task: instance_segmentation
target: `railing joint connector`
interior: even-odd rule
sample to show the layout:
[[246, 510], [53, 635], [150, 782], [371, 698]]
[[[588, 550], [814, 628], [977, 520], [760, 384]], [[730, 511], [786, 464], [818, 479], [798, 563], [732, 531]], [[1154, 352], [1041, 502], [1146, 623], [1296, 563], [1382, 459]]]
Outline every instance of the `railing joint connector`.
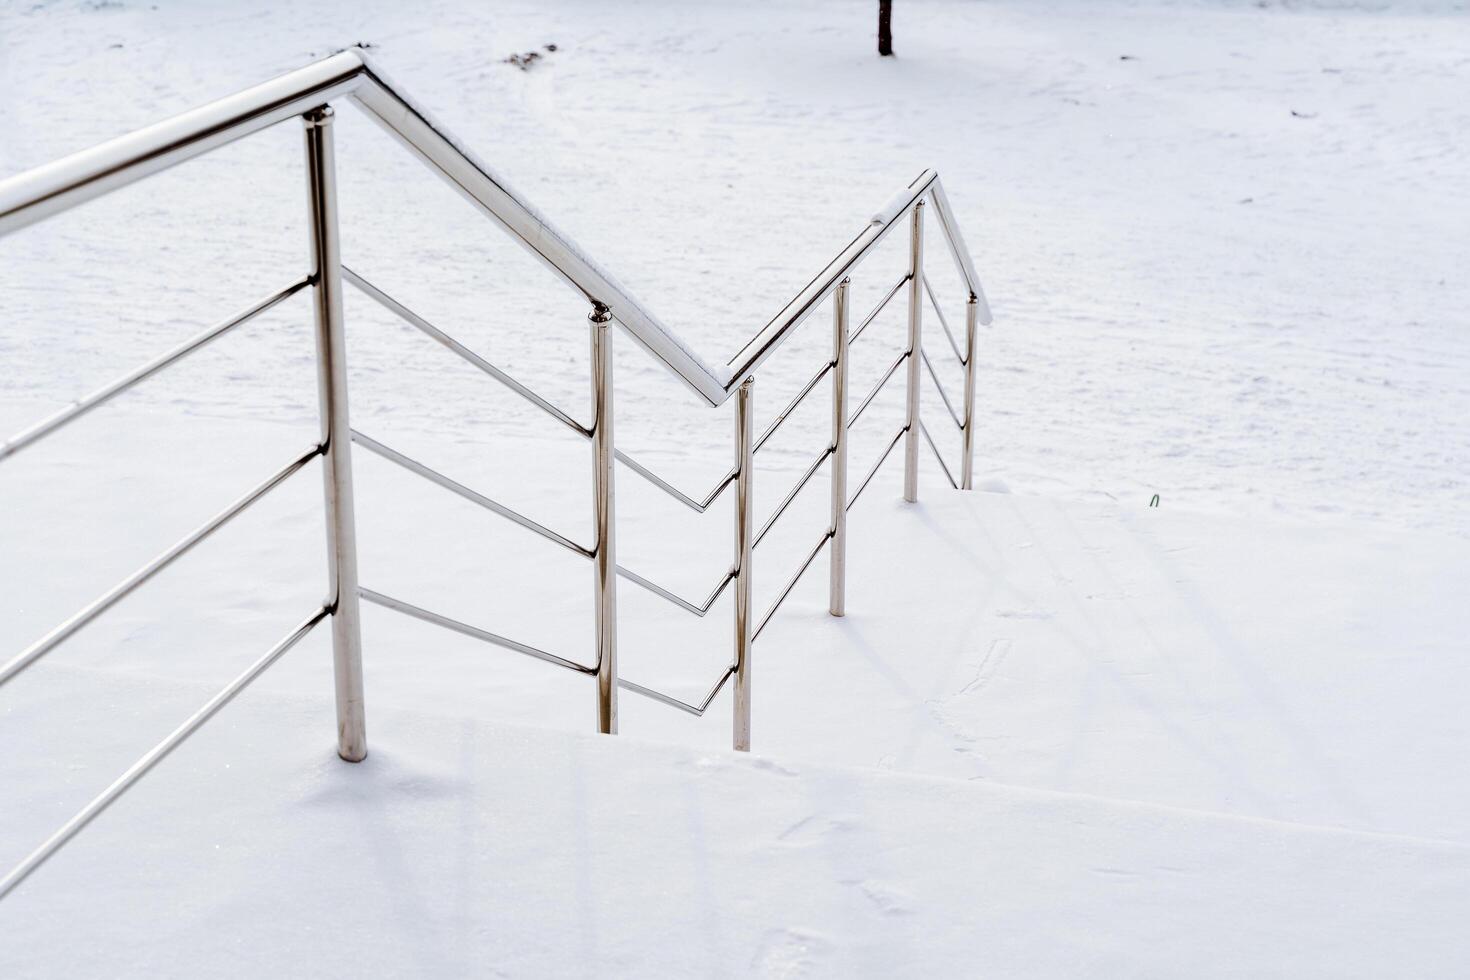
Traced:
[[303, 122], [308, 129], [312, 129], [326, 126], [330, 124], [335, 114], [333, 107], [329, 104], [323, 104], [302, 113]]

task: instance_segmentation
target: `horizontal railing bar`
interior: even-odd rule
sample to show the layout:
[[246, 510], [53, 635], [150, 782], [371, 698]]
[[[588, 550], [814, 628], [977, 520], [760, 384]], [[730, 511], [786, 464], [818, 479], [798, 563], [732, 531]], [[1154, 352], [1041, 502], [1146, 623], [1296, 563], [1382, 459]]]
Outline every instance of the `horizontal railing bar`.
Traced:
[[759, 451], [791, 413], [806, 397], [811, 391], [835, 366], [834, 362], [828, 361], [822, 367], [790, 402], [765, 429], [755, 442], [752, 449], [753, 454]]
[[699, 617], [705, 616], [714, 603], [735, 577], [734, 569], [729, 570], [715, 587], [702, 605], [696, 605], [619, 564], [616, 569], [618, 574], [653, 593]]
[[884, 387], [909, 355], [908, 350], [902, 352], [862, 401], [857, 409], [848, 419], [846, 424], [849, 429], [856, 423], [868, 406]]
[[908, 426], [902, 426], [898, 431], [870, 470], [846, 505], [846, 510], [851, 510], [864, 490], [878, 472], [883, 464], [908, 430]]
[[800, 567], [788, 582], [782, 592], [766, 612], [752, 635], [752, 641], [758, 638], [760, 634], [805, 572], [810, 566], [825, 545], [831, 540], [833, 533], [830, 528], [825, 533]]
[[595, 553], [572, 540], [526, 517], [513, 509], [471, 489], [353, 428], [351, 432], [352, 441], [379, 456], [437, 485], [585, 558], [593, 558]]
[[592, 431], [568, 414], [401, 303], [363, 277], [344, 265], [341, 269], [342, 277], [380, 305], [540, 409], [554, 419], [586, 438], [590, 438]]
[[909, 274], [905, 273], [895, 284], [877, 305], [864, 319], [857, 328], [849, 336], [848, 340], [849, 346], [856, 341], [863, 332], [877, 317], [891, 300], [909, 280]]
[[704, 513], [723, 492], [736, 479], [737, 471], [733, 468], [726, 473], [702, 501], [696, 501], [643, 465], [630, 457], [621, 450], [615, 450], [615, 458], [647, 480], [697, 513]]
[[263, 656], [232, 681], [161, 742], [142, 757], [3, 878], [0, 882], [0, 899], [10, 892], [170, 753], [303, 638], [330, 613], [324, 606], [305, 619]]
[[698, 707], [648, 687], [620, 678], [619, 686], [623, 689], [686, 712], [701, 718], [735, 670], [735, 666], [729, 666], [707, 694]]
[[224, 320], [209, 327], [168, 351], [17, 434], [0, 446], [0, 459], [4, 459], [100, 406], [113, 398], [287, 299], [313, 282], [313, 277], [305, 276]]
[[949, 326], [946, 318], [926, 275], [923, 275], [923, 284], [931, 307], [934, 311], [947, 338], [951, 347], [961, 366], [967, 366], [967, 361], [965, 356], [961, 351]]
[[965, 425], [956, 411], [926, 352], [921, 348], [921, 358], [952, 420], [957, 427], [963, 432]]
[[144, 565], [47, 634], [32, 644], [0, 668], [0, 686], [4, 685], [36, 661], [222, 527], [321, 453], [322, 447], [316, 446], [298, 456], [175, 544]]
[[952, 487], [959, 490], [958, 482], [954, 479], [941, 453], [927, 428], [921, 421], [920, 426], [921, 432], [924, 436]]
[[460, 634], [583, 674], [596, 674], [596, 666], [583, 665], [532, 646], [468, 624], [361, 586], [358, 593], [363, 600]]
[[756, 535], [752, 543], [752, 548], [758, 546], [779, 518], [783, 514], [799, 493], [815, 474], [825, 460], [834, 454], [835, 450], [832, 446], [828, 446], [813, 462], [789, 492], [781, 503], [764, 523]]

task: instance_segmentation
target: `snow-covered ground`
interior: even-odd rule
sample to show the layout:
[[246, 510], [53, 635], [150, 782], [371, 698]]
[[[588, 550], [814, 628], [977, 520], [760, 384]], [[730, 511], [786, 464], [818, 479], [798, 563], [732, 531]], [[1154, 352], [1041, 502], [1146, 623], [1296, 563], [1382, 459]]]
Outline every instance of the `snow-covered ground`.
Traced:
[[[1470, 148], [1470, 23], [1461, 4], [901, 3], [894, 61], [872, 57], [869, 4], [422, 4], [0, 3], [0, 176], [37, 164], [357, 43], [712, 361], [735, 349], [924, 165], [940, 170], [991, 296], [978, 399], [981, 494], [956, 495], [926, 457], [921, 505], [900, 504], [895, 459], [854, 511], [849, 617], [824, 616], [822, 560], [756, 645], [754, 759], [728, 755], [728, 694], [699, 721], [625, 694], [622, 739], [595, 739], [588, 682], [375, 609], [367, 611], [369, 762], [351, 768], [334, 760], [326, 636], [314, 635], [0, 907], [0, 974], [935, 975], [1462, 975], [1470, 965], [1470, 777], [1466, 776], [1470, 552]], [[0, 464], [0, 650], [18, 650], [306, 445], [316, 433], [309, 308], [301, 296], [52, 439]], [[300, 128], [288, 124], [0, 242], [0, 437], [300, 274], [305, 248]], [[0, 693], [0, 869], [7, 868], [321, 599], [320, 481], [306, 473]], [[586, 309], [366, 120], [347, 109], [339, 125], [346, 262], [576, 414], [586, 417]], [[587, 447], [353, 293], [348, 298], [355, 425], [582, 541], [588, 539]], [[591, 637], [589, 570], [525, 533], [359, 452], [363, 584], [578, 658]], [[626, 341], [617, 352], [619, 445], [693, 490], [729, 465], [730, 412], [706, 410]], [[728, 501], [700, 519], [620, 473], [620, 561], [701, 598], [728, 561]], [[697, 621], [624, 583], [620, 596], [623, 675], [694, 698], [729, 659], [729, 599]], [[764, 608], [826, 520], [819, 479], [757, 553], [757, 608]], [[762, 453], [757, 506], [770, 509], [827, 437], [820, 396]], [[822, 315], [759, 375], [759, 426], [825, 356]], [[897, 303], [855, 349], [854, 390], [864, 392], [903, 341]], [[903, 267], [896, 235], [857, 274], [854, 309], [865, 312]], [[852, 453], [859, 473], [902, 414], [896, 387], [866, 415]], [[931, 274], [957, 324], [959, 291], [933, 237]], [[499, 59], [552, 42], [558, 48], [525, 73]]]

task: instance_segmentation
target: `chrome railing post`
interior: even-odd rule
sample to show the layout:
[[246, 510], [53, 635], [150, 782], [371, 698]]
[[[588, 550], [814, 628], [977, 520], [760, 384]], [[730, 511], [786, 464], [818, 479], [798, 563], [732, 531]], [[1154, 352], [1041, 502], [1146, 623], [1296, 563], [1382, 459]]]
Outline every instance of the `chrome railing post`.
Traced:
[[909, 337], [908, 352], [904, 495], [905, 501], [917, 501], [920, 428], [920, 377], [923, 286], [923, 232], [924, 202], [921, 198], [913, 207], [911, 225], [909, 297]]
[[314, 301], [328, 556], [328, 596], [325, 604], [331, 613], [339, 756], [354, 763], [367, 757], [358, 573], [341, 279], [332, 108], [325, 105], [304, 114], [311, 250], [314, 267]]
[[616, 734], [618, 729], [618, 704], [616, 602], [615, 514], [614, 491], [613, 372], [611, 341], [612, 316], [606, 306], [597, 303], [589, 315], [591, 339], [591, 371], [594, 551], [593, 555], [596, 647], [598, 731], [607, 734]]
[[968, 490], [973, 489], [974, 411], [976, 380], [976, 363], [978, 298], [971, 293], [966, 305], [966, 353], [962, 444], [961, 489]]
[[753, 470], [753, 421], [752, 398], [753, 378], [747, 378], [736, 392], [735, 421], [735, 451], [737, 472], [734, 503], [735, 521], [734, 629], [735, 633], [733, 748], [738, 751], [750, 751], [751, 699], [750, 674], [754, 624], [752, 618], [753, 499], [751, 493]]
[[850, 278], [845, 277], [837, 286], [833, 301], [834, 354], [832, 416], [833, 423], [831, 477], [831, 525], [829, 611], [832, 616], [843, 616], [845, 612], [845, 580], [848, 442], [847, 431], [849, 320], [849, 306], [848, 297]]

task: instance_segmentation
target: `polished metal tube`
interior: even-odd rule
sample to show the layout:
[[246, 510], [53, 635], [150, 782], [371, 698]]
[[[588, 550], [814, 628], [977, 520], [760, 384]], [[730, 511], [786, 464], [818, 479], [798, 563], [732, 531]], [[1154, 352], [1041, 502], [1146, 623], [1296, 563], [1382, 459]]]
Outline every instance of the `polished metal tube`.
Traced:
[[688, 703], [656, 690], [624, 679], [619, 679], [619, 686], [623, 689], [701, 718], [736, 669], [732, 665], [723, 671], [720, 677], [712, 686], [698, 706]]
[[834, 294], [833, 317], [834, 345], [834, 362], [832, 410], [831, 521], [832, 541], [830, 555], [829, 611], [832, 616], [843, 616], [845, 612], [845, 565], [848, 440], [847, 422], [849, 341], [849, 278], [843, 278]]
[[533, 208], [424, 109], [395, 86], [363, 50], [354, 48], [254, 87], [138, 131], [0, 182], [0, 236], [339, 98], [348, 97], [483, 212], [503, 226], [519, 243], [590, 300], [612, 306], [631, 337], [708, 403], [718, 406], [815, 311], [841, 280], [878, 244], [920, 197], [929, 197], [935, 206], [944, 238], [971, 293], [979, 296], [981, 324], [990, 323], [989, 310], [937, 172], [926, 169], [871, 217], [867, 226], [728, 362], [728, 367], [708, 364], [547, 219]]
[[430, 624], [548, 663], [583, 674], [591, 675], [596, 673], [596, 667], [584, 665], [533, 646], [443, 615], [394, 597], [364, 587], [359, 590], [364, 601], [389, 609]]
[[321, 105], [357, 87], [364, 64], [354, 48], [147, 127], [68, 156], [0, 182], [0, 237], [60, 212]]
[[353, 443], [419, 476], [568, 550], [585, 558], [593, 558], [593, 551], [502, 504], [466, 486], [356, 430], [350, 432]]
[[643, 576], [638, 574], [619, 564], [617, 570], [618, 574], [654, 594], [698, 617], [704, 617], [735, 576], [733, 568], [724, 574], [702, 604], [697, 605]]
[[953, 489], [960, 490], [960, 484], [951, 473], [942, 453], [925, 424], [921, 420], [919, 428], [922, 435], [930, 447], [946, 479]]
[[735, 530], [735, 575], [734, 620], [735, 658], [734, 675], [733, 748], [738, 751], [749, 751], [751, 728], [751, 657], [753, 638], [751, 614], [752, 607], [753, 535], [753, 498], [751, 493], [753, 473], [753, 415], [752, 400], [753, 378], [747, 378], [737, 390], [735, 413], [735, 452], [737, 469], [734, 524]]
[[891, 439], [877, 460], [871, 467], [856, 491], [849, 500], [846, 508], [850, 511], [861, 495], [877, 474], [888, 457], [903, 438], [907, 431], [905, 427], [900, 427]]
[[909, 351], [905, 350], [899, 354], [873, 387], [869, 391], [862, 400], [856, 410], [850, 413], [847, 423], [849, 428], [856, 424], [872, 402], [887, 385], [897, 370], [910, 356]]
[[957, 429], [963, 431], [964, 425], [961, 413], [957, 412], [938, 374], [926, 352], [921, 349], [921, 359], [932, 380], [937, 392], [940, 396], [942, 402]]
[[972, 257], [959, 228], [942, 182], [936, 178], [930, 196], [933, 202], [944, 241], [970, 294], [978, 298], [980, 323], [987, 325], [991, 323], [991, 314], [978, 276], [974, 268]]
[[831, 445], [822, 450], [776, 508], [767, 518], [755, 535], [753, 547], [758, 547], [762, 541], [801, 491], [813, 477], [824, 461], [833, 454], [833, 449]]
[[924, 200], [919, 200], [913, 207], [911, 225], [909, 295], [909, 331], [907, 385], [904, 498], [907, 502], [917, 501], [918, 483], [920, 386], [920, 364], [923, 288], [923, 252]]
[[778, 415], [771, 422], [755, 441], [753, 452], [759, 453], [762, 448], [791, 414], [834, 366], [834, 362], [828, 361], [822, 366]]
[[704, 513], [735, 479], [737, 470], [733, 467], [723, 475], [702, 501], [697, 501], [622, 451], [618, 449], [615, 453], [615, 458], [652, 484], [690, 509], [700, 514]]
[[323, 453], [324, 496], [328, 557], [328, 596], [325, 604], [331, 613], [339, 757], [351, 762], [362, 761], [367, 755], [358, 571], [343, 310], [332, 108], [324, 105], [304, 114], [311, 252], [315, 276], [316, 349]]
[[934, 312], [945, 336], [960, 365], [964, 366], [967, 362], [966, 356], [960, 349], [948, 324], [942, 308], [926, 275], [924, 275], [924, 288], [930, 307]]
[[594, 543], [593, 547], [598, 731], [614, 735], [618, 729], [618, 710], [616, 602], [615, 511], [614, 488], [615, 466], [613, 421], [613, 371], [611, 341], [612, 313], [605, 307], [597, 304], [589, 315], [591, 340], [591, 374]]
[[890, 288], [883, 298], [863, 320], [856, 329], [852, 330], [848, 341], [849, 345], [857, 341], [861, 335], [867, 328], [882, 312], [893, 298], [909, 280], [906, 273]]
[[823, 530], [822, 536], [781, 591], [776, 599], [767, 609], [765, 613], [758, 623], [752, 635], [752, 640], [758, 637], [777, 612], [779, 608], [814, 561], [821, 550], [832, 539], [831, 530]]
[[972, 293], [967, 302], [966, 313], [966, 348], [961, 475], [961, 488], [965, 490], [973, 489], [974, 415], [974, 405], [976, 389], [976, 362], [977, 340], [978, 300]]
[[397, 316], [464, 360], [491, 377], [556, 420], [584, 437], [590, 437], [590, 431], [565, 412], [419, 315], [363, 277], [344, 265], [341, 270], [344, 280]]

